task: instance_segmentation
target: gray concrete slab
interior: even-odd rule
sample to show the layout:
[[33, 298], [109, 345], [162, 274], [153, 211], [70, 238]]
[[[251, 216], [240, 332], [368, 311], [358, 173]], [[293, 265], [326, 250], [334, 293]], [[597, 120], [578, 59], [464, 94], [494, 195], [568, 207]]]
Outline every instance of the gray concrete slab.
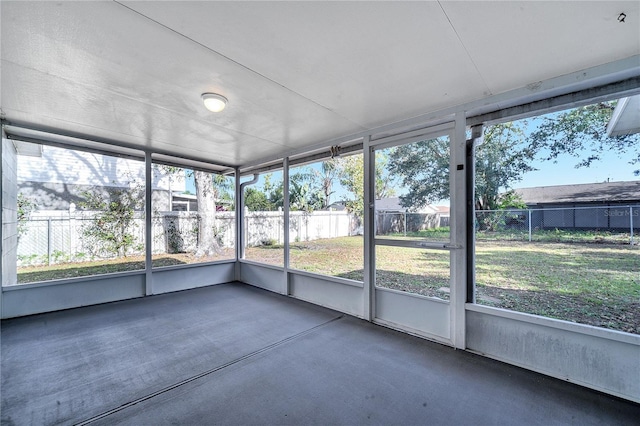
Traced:
[[345, 317], [234, 365], [152, 399], [131, 406], [102, 420], [98, 424], [180, 424], [201, 425], [208, 424], [359, 425], [371, 424], [380, 425], [567, 425], [638, 424], [640, 407], [583, 388], [485, 358], [375, 326], [350, 317]]
[[240, 284], [227, 284], [182, 292], [2, 321], [1, 330], [2, 422], [8, 424], [50, 424], [71, 423], [94, 416], [203, 372], [230, 362], [337, 317], [335, 312], [301, 302], [291, 303], [289, 299]]
[[322, 308], [246, 286], [233, 284], [7, 321], [2, 323], [2, 424], [69, 424], [91, 419], [93, 424], [155, 425], [160, 424], [297, 424], [471, 424], [475, 425], [496, 424], [540, 425], [561, 424], [639, 424], [640, 406], [535, 373], [384, 328]]

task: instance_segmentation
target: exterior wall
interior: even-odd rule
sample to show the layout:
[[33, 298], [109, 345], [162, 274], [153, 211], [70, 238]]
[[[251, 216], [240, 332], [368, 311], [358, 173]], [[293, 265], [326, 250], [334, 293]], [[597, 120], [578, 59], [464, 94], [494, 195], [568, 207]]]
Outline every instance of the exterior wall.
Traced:
[[564, 205], [549, 205], [547, 209], [543, 209], [542, 228], [575, 228], [574, 215], [574, 210], [570, 206]]
[[[68, 211], [72, 203], [78, 206], [85, 198], [84, 193], [87, 192], [95, 193], [99, 190], [105, 198], [108, 197], [107, 189], [120, 189], [123, 187], [79, 185], [63, 183], [22, 182], [18, 184], [18, 192], [30, 200], [34, 202], [37, 210], [51, 210]], [[168, 190], [154, 189], [152, 193], [152, 202], [155, 210], [160, 211], [169, 211]]]
[[128, 186], [129, 182], [136, 180], [144, 182], [144, 162], [129, 159], [49, 146], [42, 146], [42, 155], [38, 157], [22, 155], [18, 157], [19, 182], [43, 182], [66, 184], [112, 186]]
[[631, 210], [629, 207], [617, 207], [608, 209], [607, 214], [610, 228], [621, 229], [628, 229], [632, 219], [634, 232], [640, 231], [640, 204], [636, 204]]
[[[634, 233], [640, 231], [640, 204], [636, 201], [627, 203], [613, 204], [606, 204], [598, 203], [538, 205], [530, 207], [532, 227], [538, 229], [555, 229], [598, 230], [608, 230], [616, 232], [628, 232], [633, 224]], [[528, 210], [512, 210], [509, 212], [527, 214]]]
[[466, 319], [467, 349], [498, 360], [519, 366], [634, 401], [640, 402], [640, 365], [638, 361], [640, 352], [640, 336], [603, 329], [595, 327], [478, 305], [468, 304]]
[[17, 283], [17, 276], [16, 272], [17, 264], [17, 251], [18, 239], [17, 216], [17, 152], [12, 142], [4, 138], [2, 141], [2, 285], [11, 285]]
[[[68, 210], [70, 202], [77, 203], [82, 200], [82, 192], [97, 187], [129, 187], [133, 182], [144, 183], [144, 162], [135, 160], [50, 146], [42, 146], [42, 156], [29, 156], [17, 155], [17, 180], [21, 193], [33, 200], [40, 209]], [[152, 190], [167, 193], [169, 189], [180, 192], [186, 189], [185, 175], [178, 175], [170, 177], [153, 167]], [[169, 210], [167, 201], [159, 206], [158, 210]], [[162, 202], [162, 197], [158, 196], [158, 201]]]
[[590, 205], [575, 205], [579, 208], [575, 210], [575, 228], [606, 228], [609, 226], [607, 214], [607, 209], [597, 208], [586, 208]]

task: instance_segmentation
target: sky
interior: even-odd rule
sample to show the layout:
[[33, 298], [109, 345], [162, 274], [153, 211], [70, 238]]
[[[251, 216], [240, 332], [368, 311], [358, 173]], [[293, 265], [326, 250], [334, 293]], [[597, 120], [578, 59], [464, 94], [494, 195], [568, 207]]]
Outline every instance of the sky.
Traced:
[[[640, 169], [640, 164], [633, 165], [629, 164], [631, 155], [625, 153], [605, 152], [601, 154], [601, 159], [592, 163], [591, 167], [574, 167], [582, 159], [568, 155], [561, 155], [554, 161], [535, 160], [531, 165], [538, 170], [524, 174], [521, 181], [513, 183], [513, 188], [519, 188], [573, 184], [595, 183], [636, 180], [640, 178], [634, 175], [634, 170]], [[534, 130], [539, 122], [537, 117], [531, 119], [514, 122], [524, 125], [526, 135]], [[563, 111], [540, 116], [553, 118]], [[586, 151], [584, 157], [590, 153]]]
[[566, 156], [562, 157], [557, 163], [536, 161], [532, 165], [540, 170], [532, 172], [523, 175], [523, 180], [514, 184], [514, 188], [519, 188], [539, 186], [547, 186], [569, 184], [594, 183], [599, 183], [607, 181], [627, 181], [640, 179], [632, 173], [638, 169], [640, 165], [629, 165], [629, 158], [622, 158], [618, 155], [613, 153], [608, 153], [602, 156], [602, 160], [595, 162], [589, 167], [574, 168], [579, 159]]

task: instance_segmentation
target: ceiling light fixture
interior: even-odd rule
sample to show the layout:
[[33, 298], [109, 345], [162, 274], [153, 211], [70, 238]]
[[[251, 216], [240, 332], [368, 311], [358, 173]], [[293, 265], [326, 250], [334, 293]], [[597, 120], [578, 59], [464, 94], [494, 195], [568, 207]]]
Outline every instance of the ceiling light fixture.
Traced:
[[203, 93], [201, 96], [204, 104], [207, 109], [212, 112], [221, 112], [225, 108], [228, 101], [224, 96], [218, 94], [212, 93]]

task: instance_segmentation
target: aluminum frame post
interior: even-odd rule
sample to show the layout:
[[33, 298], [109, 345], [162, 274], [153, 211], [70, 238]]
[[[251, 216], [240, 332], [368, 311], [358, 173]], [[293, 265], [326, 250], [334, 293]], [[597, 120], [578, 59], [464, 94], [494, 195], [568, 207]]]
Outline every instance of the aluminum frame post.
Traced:
[[289, 230], [290, 218], [290, 213], [289, 174], [289, 159], [287, 156], [283, 161], [283, 223], [284, 245], [284, 257], [283, 261], [284, 279], [284, 285], [283, 294], [287, 295], [291, 295], [291, 289], [289, 273], [290, 261], [290, 234]]
[[633, 245], [634, 241], [633, 222], [633, 207], [629, 205], [630, 228], [630, 245]]
[[364, 171], [363, 175], [364, 197], [363, 216], [364, 242], [364, 265], [363, 308], [363, 318], [372, 322], [375, 317], [375, 225], [374, 221], [375, 217], [375, 199], [374, 195], [375, 173], [375, 153], [370, 144], [370, 136], [366, 136], [363, 142], [363, 163]]
[[145, 295], [148, 296], [153, 294], [152, 261], [152, 156], [150, 151], [146, 151], [145, 154]]
[[450, 134], [450, 162], [449, 166], [451, 203], [450, 214], [450, 273], [450, 341], [455, 348], [466, 349], [466, 312], [465, 307], [469, 294], [469, 277], [473, 277], [473, 259], [469, 265], [468, 258], [473, 255], [474, 243], [474, 227], [469, 225], [469, 214], [473, 215], [473, 151], [469, 152], [468, 148], [469, 144], [466, 138], [466, 117], [464, 111], [458, 111], [455, 117], [455, 127]]
[[235, 186], [234, 190], [235, 194], [235, 226], [236, 230], [235, 239], [235, 254], [236, 258], [234, 270], [234, 278], [236, 281], [240, 281], [241, 275], [241, 269], [240, 260], [242, 256], [242, 244], [243, 242], [242, 237], [243, 227], [242, 196], [241, 191], [239, 167], [235, 167]]

